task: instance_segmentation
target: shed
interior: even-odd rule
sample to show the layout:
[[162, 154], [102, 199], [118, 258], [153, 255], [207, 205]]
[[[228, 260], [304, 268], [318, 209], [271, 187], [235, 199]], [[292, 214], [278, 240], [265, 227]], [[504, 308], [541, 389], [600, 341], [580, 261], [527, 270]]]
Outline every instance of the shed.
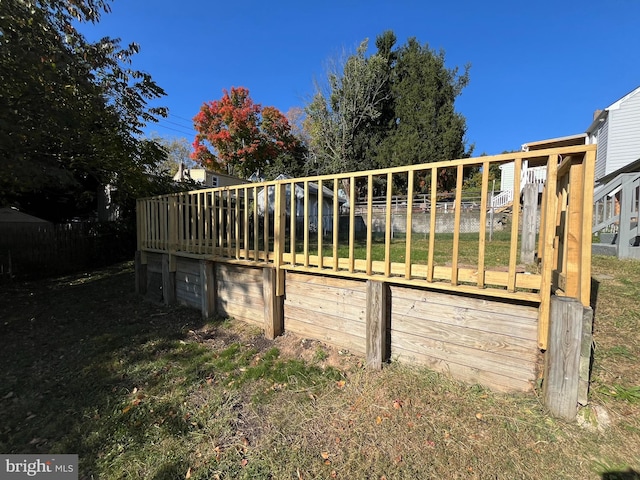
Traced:
[[[322, 186], [322, 224], [324, 233], [333, 231], [333, 213], [334, 193], [331, 189]], [[317, 231], [318, 219], [318, 194], [319, 188], [317, 183], [309, 182], [308, 187], [309, 192], [308, 205], [309, 227], [312, 231]], [[257, 197], [258, 211], [259, 215], [264, 215], [266, 207], [271, 214], [274, 210], [275, 198], [275, 186], [263, 187], [258, 193]], [[296, 210], [295, 215], [299, 222], [302, 222], [304, 218], [304, 189], [301, 185], [296, 183], [294, 190]], [[286, 194], [286, 211], [287, 217], [291, 215], [290, 207], [291, 205], [291, 185], [287, 184], [285, 188]], [[338, 193], [338, 202], [341, 210], [347, 206], [347, 199]], [[274, 180], [283, 180], [292, 178], [285, 175], [280, 175]], [[265, 188], [267, 189], [266, 202], [265, 199]]]
[[32, 225], [39, 226], [51, 225], [51, 223], [43, 219], [21, 212], [16, 207], [5, 207], [0, 209], [0, 227], [7, 227], [15, 225], [26, 226]]

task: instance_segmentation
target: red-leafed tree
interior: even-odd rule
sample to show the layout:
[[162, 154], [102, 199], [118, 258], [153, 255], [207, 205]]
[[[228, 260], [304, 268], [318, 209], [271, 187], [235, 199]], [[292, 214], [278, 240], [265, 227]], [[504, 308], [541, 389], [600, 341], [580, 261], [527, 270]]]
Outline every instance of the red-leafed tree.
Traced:
[[258, 170], [262, 170], [281, 155], [293, 152], [299, 149], [299, 140], [291, 133], [291, 127], [285, 116], [275, 107], [262, 107], [250, 98], [248, 89], [241, 87], [232, 87], [230, 92], [223, 90], [223, 97], [219, 100], [204, 103], [199, 112], [194, 118], [194, 124], [197, 134], [193, 144], [194, 150], [191, 157], [207, 168], [246, 178]]

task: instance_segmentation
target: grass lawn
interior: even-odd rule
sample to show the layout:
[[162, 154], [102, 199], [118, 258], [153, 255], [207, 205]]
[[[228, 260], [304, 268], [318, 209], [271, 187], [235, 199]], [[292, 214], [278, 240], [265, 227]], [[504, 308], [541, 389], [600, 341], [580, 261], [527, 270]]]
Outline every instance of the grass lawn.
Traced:
[[588, 420], [608, 412], [610, 426], [561, 422], [548, 415], [537, 394], [499, 395], [476, 385], [465, 385], [428, 370], [392, 363], [379, 373], [363, 370], [362, 359], [313, 341], [286, 334], [272, 342], [263, 339], [259, 330], [229, 319], [203, 321], [196, 310], [152, 304], [133, 293], [134, 274], [131, 262], [95, 272], [35, 282], [17, 282], [0, 284], [0, 453], [78, 453], [81, 479], [136, 479], [412, 479], [637, 479], [640, 465], [640, 263], [595, 256], [592, 267], [597, 295], [595, 318], [595, 352], [590, 399], [592, 406], [580, 415]]

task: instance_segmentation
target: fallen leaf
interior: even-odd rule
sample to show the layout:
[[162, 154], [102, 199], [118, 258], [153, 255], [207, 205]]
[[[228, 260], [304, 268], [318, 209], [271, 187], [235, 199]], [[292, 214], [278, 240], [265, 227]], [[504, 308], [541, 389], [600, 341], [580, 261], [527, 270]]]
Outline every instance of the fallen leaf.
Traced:
[[185, 478], [187, 479], [191, 478], [191, 467], [189, 467], [186, 473]]
[[329, 459], [325, 459], [327, 460], [324, 460], [324, 464], [326, 465], [330, 465], [331, 463], [331, 461]]
[[336, 437], [335, 441], [336, 443], [340, 443], [341, 442], [341, 438], [340, 437]]
[[9, 399], [10, 398], [14, 396], [14, 392], [12, 391], [10, 392], [4, 396], [3, 395], [3, 400]]
[[339, 380], [341, 381], [337, 381], [336, 384], [337, 388], [342, 388], [344, 387], [346, 383], [345, 380]]
[[475, 416], [477, 420], [482, 421], [483, 421], [483, 417], [482, 413], [476, 413], [476, 415]]
[[129, 405], [125, 407], [122, 411], [123, 414], [126, 414], [132, 407], [133, 406]]
[[393, 403], [393, 407], [396, 409], [401, 409], [403, 405], [403, 402], [400, 400], [396, 399]]
[[330, 474], [331, 478], [337, 478], [337, 472], [334, 470], [332, 470]]
[[321, 454], [322, 458], [326, 460], [327, 459], [329, 458], [329, 453], [326, 451], [325, 451], [321, 452]]
[[376, 420], [376, 424], [378, 424], [378, 425], [382, 423], [382, 418], [379, 416], [377, 416]]
[[247, 459], [243, 459], [241, 462], [241, 466], [244, 467], [246, 467], [247, 463], [248, 465], [248, 461]]

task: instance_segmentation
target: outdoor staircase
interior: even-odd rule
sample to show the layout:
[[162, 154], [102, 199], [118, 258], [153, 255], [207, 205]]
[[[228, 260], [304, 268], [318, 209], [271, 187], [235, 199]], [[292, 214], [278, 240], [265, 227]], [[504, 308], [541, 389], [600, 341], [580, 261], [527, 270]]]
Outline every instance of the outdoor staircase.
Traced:
[[[538, 185], [538, 191], [542, 192], [546, 178], [546, 167], [529, 167], [527, 162], [523, 162], [521, 169], [520, 180], [520, 190], [518, 196], [527, 184], [533, 184]], [[514, 193], [513, 188], [506, 188], [496, 195], [492, 195], [490, 202], [490, 206], [497, 213], [501, 212], [512, 207], [514, 200]]]
[[592, 232], [597, 240], [592, 243], [592, 253], [596, 255], [608, 255], [623, 258], [640, 259], [640, 230], [638, 225], [640, 196], [640, 172], [620, 174], [594, 193], [594, 210]]

